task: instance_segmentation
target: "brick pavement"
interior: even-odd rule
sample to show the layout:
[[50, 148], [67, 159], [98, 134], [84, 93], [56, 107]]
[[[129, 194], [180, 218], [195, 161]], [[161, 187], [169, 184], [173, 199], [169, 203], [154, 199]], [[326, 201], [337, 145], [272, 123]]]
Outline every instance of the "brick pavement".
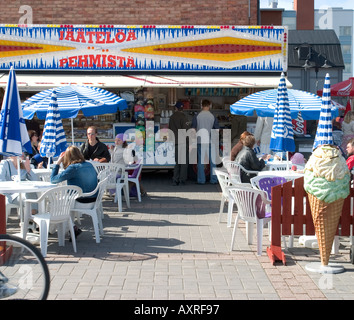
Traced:
[[[111, 199], [105, 198], [104, 205], [105, 217], [103, 221], [105, 234], [99, 245], [95, 243], [90, 218], [83, 218], [82, 225], [83, 232], [77, 240], [78, 253], [74, 253], [68, 240], [65, 247], [58, 247], [57, 240], [52, 237], [49, 243], [47, 260], [52, 280], [49, 300], [85, 300], [89, 299], [110, 300], [197, 300], [201, 299], [218, 300], [297, 300], [354, 299], [354, 267], [349, 261], [349, 242], [347, 238], [341, 239], [340, 255], [332, 256], [331, 261], [338, 261], [346, 268], [346, 272], [335, 275], [322, 275], [308, 272], [305, 267], [308, 262], [319, 261], [318, 251], [297, 246], [286, 252], [287, 262], [286, 267], [280, 264], [272, 265], [265, 253], [260, 258], [256, 254], [255, 242], [250, 247], [245, 240], [245, 227], [241, 224], [241, 230], [236, 233], [234, 252], [229, 252], [232, 230], [226, 226], [226, 213], [223, 222], [219, 224], [220, 188], [216, 185], [196, 185], [190, 181], [185, 187], [171, 186], [171, 176], [166, 173], [143, 173], [143, 184], [148, 193], [141, 203], [132, 200], [130, 209], [126, 209], [124, 201], [124, 212], [118, 214], [116, 205]], [[263, 245], [264, 251], [269, 242], [266, 230]]]

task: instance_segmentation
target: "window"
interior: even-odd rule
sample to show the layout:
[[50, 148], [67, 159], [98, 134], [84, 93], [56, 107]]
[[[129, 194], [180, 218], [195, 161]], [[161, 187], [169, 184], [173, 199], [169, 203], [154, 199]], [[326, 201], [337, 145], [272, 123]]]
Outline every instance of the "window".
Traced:
[[351, 46], [349, 45], [343, 45], [341, 46], [342, 50], [342, 54], [344, 55], [345, 54], [351, 54]]
[[351, 63], [345, 63], [345, 67], [343, 72], [350, 73], [352, 72], [352, 67]]
[[339, 35], [342, 36], [351, 36], [352, 34], [352, 27], [350, 26], [340, 26], [339, 29]]

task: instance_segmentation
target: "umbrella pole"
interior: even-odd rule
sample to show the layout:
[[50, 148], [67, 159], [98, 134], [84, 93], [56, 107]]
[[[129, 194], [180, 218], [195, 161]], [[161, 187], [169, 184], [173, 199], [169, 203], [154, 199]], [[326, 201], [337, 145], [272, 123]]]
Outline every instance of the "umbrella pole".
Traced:
[[74, 147], [74, 131], [73, 122], [73, 118], [71, 118], [71, 123], [72, 137], [72, 144]]
[[287, 171], [289, 171], [289, 158], [288, 151], [286, 151], [286, 155], [287, 167]]
[[18, 178], [18, 182], [22, 181], [21, 180], [21, 174], [20, 163], [20, 159], [17, 155], [17, 164]]

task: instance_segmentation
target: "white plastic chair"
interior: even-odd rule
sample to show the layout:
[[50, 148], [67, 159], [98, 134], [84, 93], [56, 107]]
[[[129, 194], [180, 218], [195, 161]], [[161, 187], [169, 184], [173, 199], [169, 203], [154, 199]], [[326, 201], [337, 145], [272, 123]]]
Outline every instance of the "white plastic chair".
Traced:
[[111, 163], [102, 163], [95, 161], [94, 161], [89, 162], [93, 165], [96, 170], [96, 171], [98, 175], [101, 171], [106, 169], [109, 168]]
[[122, 212], [122, 189], [123, 191], [126, 202], [127, 207], [130, 208], [130, 202], [129, 187], [128, 176], [128, 172], [126, 172], [124, 168], [123, 166], [118, 174], [116, 182], [116, 192], [114, 202], [118, 202], [118, 212]]
[[[26, 236], [29, 219], [32, 219], [39, 226], [40, 232], [40, 245], [42, 254], [45, 258], [47, 254], [48, 234], [50, 225], [57, 225], [59, 246], [65, 246], [65, 234], [68, 225], [71, 236], [74, 252], [76, 252], [76, 242], [73, 223], [71, 217], [70, 210], [74, 207], [75, 199], [81, 195], [82, 191], [80, 187], [69, 185], [65, 186], [61, 186], [55, 187], [45, 192], [37, 199], [26, 199], [26, 211], [24, 223], [24, 236]], [[38, 213], [34, 215], [31, 215], [31, 203], [38, 203]]]
[[225, 202], [228, 202], [228, 212], [227, 223], [227, 227], [231, 227], [233, 209], [234, 203], [232, 196], [231, 198], [226, 188], [232, 185], [227, 172], [222, 171], [216, 168], [215, 172], [217, 176], [220, 187], [222, 191], [220, 207], [219, 214], [219, 222], [221, 222], [221, 217], [223, 213], [224, 207]]
[[[251, 178], [250, 180], [252, 187], [258, 189], [258, 190], [262, 190], [267, 192], [267, 197], [270, 201], [271, 199], [271, 187], [280, 184], [287, 182], [287, 179], [283, 177], [279, 176], [275, 176], [270, 174], [271, 175], [262, 175]], [[260, 184], [260, 179], [261, 181], [262, 179], [263, 183], [261, 186]], [[265, 186], [264, 184], [265, 182], [266, 184]]]
[[97, 175], [97, 180], [100, 181], [104, 179], [110, 175], [111, 170], [108, 167], [106, 168], [105, 169], [98, 172]]
[[50, 179], [52, 171], [51, 170], [46, 172], [36, 173], [36, 174], [42, 182], [43, 181], [50, 182]]
[[104, 166], [96, 166], [101, 168], [98, 173], [98, 179], [99, 181], [107, 177], [108, 177], [108, 180], [106, 188], [107, 191], [112, 193], [115, 192], [114, 203], [118, 202], [118, 208], [119, 212], [122, 212], [122, 189], [123, 191], [127, 207], [130, 208], [129, 188], [128, 179], [128, 174], [125, 169], [125, 166], [120, 164], [114, 163], [105, 163]]
[[120, 164], [114, 163], [107, 163], [106, 169], [99, 173], [99, 178], [101, 179], [107, 176], [108, 178], [106, 189], [112, 192], [115, 191], [114, 203], [118, 202], [118, 208], [119, 212], [122, 212], [122, 189], [123, 191], [127, 207], [130, 208], [129, 188], [128, 179], [128, 174], [125, 169], [125, 166]]
[[100, 235], [103, 236], [103, 228], [102, 219], [103, 213], [102, 204], [102, 200], [104, 192], [105, 192], [108, 181], [108, 176], [106, 178], [100, 181], [97, 186], [92, 192], [88, 193], [84, 193], [80, 196], [85, 197], [89, 197], [98, 193], [97, 197], [95, 202], [86, 203], [82, 203], [75, 201], [74, 209], [71, 209], [71, 213], [77, 216], [79, 214], [84, 214], [89, 215], [92, 219], [95, 235], [96, 243], [100, 243]]
[[241, 173], [242, 171], [250, 175], [258, 175], [259, 171], [253, 171], [245, 169], [243, 166], [235, 162], [230, 160], [231, 161], [225, 161], [224, 164], [225, 168], [226, 168], [230, 176], [231, 181], [237, 183], [242, 183], [241, 178]]
[[137, 191], [138, 201], [141, 202], [141, 198], [140, 185], [139, 179], [140, 177], [143, 165], [141, 162], [136, 165], [133, 165], [129, 166], [129, 169], [134, 169], [133, 173], [130, 175], [128, 175], [128, 181], [134, 183], [136, 186]]
[[259, 195], [262, 201], [259, 203], [262, 204], [263, 203], [264, 212], [266, 213], [270, 212], [269, 207], [270, 202], [267, 198], [266, 192], [261, 190], [257, 190], [251, 187], [241, 186], [237, 186], [233, 187], [228, 187], [227, 189], [230, 195], [233, 199], [236, 204], [238, 209], [233, 231], [230, 249], [231, 252], [233, 249], [236, 232], [240, 218], [246, 222], [246, 230], [247, 234], [248, 244], [252, 244], [253, 236], [253, 225], [250, 224], [256, 224], [257, 236], [257, 255], [262, 255], [262, 247], [263, 229], [264, 225], [270, 222], [271, 218], [266, 216], [263, 218], [259, 218], [257, 214], [260, 214], [261, 210], [259, 204], [257, 207], [257, 199]]
[[227, 161], [231, 161], [231, 155], [229, 155], [222, 158], [222, 163], [225, 168], [225, 162]]

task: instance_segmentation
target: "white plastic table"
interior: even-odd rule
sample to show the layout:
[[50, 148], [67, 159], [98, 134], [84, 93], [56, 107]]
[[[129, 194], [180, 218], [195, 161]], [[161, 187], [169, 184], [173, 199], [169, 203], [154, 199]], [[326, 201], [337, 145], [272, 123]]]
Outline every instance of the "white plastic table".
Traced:
[[[0, 181], [0, 194], [15, 193], [20, 193], [20, 217], [21, 235], [23, 236], [24, 231], [23, 228], [24, 214], [22, 208], [22, 198], [21, 193], [41, 193], [46, 191], [58, 185], [54, 184], [49, 183], [51, 182], [39, 181], [23, 181], [19, 182], [13, 181]], [[5, 213], [7, 207], [3, 207], [1, 211]]]
[[288, 170], [290, 171], [284, 170], [263, 170], [258, 173], [258, 176], [263, 176], [261, 175], [267, 176], [269, 175], [283, 177], [288, 180], [294, 180], [296, 179], [304, 176], [304, 173]]
[[[277, 161], [267, 161], [266, 163], [265, 170], [283, 171], [288, 169], [290, 170], [294, 164], [290, 161], [286, 161], [286, 160], [281, 161], [275, 160]], [[305, 166], [296, 165], [296, 166], [301, 168], [301, 169]]]

